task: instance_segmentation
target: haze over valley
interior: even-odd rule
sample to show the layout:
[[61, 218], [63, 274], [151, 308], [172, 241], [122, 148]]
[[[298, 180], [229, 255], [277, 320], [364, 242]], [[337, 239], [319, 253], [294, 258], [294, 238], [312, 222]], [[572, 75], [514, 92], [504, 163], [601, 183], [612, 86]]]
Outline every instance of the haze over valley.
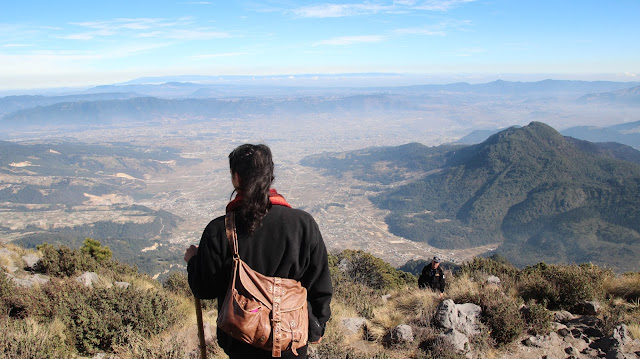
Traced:
[[[445, 236], [439, 241], [423, 241], [389, 228], [390, 210], [371, 201], [384, 192], [430, 175], [426, 162], [400, 163], [400, 158], [391, 156], [361, 174], [347, 173], [345, 169], [309, 167], [309, 158], [324, 157], [326, 152], [348, 157], [351, 151], [416, 143], [433, 147], [461, 140], [461, 144], [438, 148], [459, 148], [464, 143], [479, 143], [501, 129], [537, 121], [567, 132], [588, 126], [591, 141], [597, 141], [598, 130], [619, 135], [627, 145], [639, 149], [640, 105], [634, 90], [640, 83], [569, 81], [546, 80], [532, 83], [499, 81], [477, 85], [461, 84], [393, 87], [324, 88], [320, 87], [220, 87], [204, 83], [180, 83], [107, 86], [69, 94], [42, 96], [23, 95], [0, 98], [2, 138], [0, 171], [2, 176], [2, 242], [16, 241], [32, 247], [46, 240], [78, 245], [85, 236], [95, 237], [114, 248], [115, 256], [140, 265], [142, 269], [156, 275], [181, 264], [184, 247], [198, 242], [202, 230], [210, 220], [222, 214], [231, 192], [227, 155], [237, 144], [263, 142], [272, 148], [277, 166], [275, 186], [293, 205], [311, 212], [318, 222], [330, 250], [363, 249], [395, 265], [436, 254], [455, 263], [497, 249], [505, 238], [495, 233], [479, 241], [447, 244]], [[216, 89], [218, 97], [197, 97]], [[626, 161], [638, 155], [629, 146]], [[383, 172], [385, 181], [370, 181]], [[242, 90], [254, 96], [237, 96]]]

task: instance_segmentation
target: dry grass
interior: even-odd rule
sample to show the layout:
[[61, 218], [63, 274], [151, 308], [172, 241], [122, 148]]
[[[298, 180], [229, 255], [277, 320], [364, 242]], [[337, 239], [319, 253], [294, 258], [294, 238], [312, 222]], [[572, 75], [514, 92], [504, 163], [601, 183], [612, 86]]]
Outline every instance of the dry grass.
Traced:
[[447, 285], [446, 293], [448, 297], [452, 299], [457, 303], [466, 302], [461, 298], [468, 298], [474, 296], [478, 296], [481, 292], [481, 284], [470, 277], [466, 272], [461, 275], [456, 277], [448, 277], [452, 278]]
[[640, 323], [632, 323], [627, 326], [629, 331], [631, 335], [634, 339], [640, 339]]
[[623, 298], [629, 301], [636, 301], [640, 299], [640, 273], [631, 273], [629, 274], [621, 275], [606, 283], [605, 288], [608, 293], [618, 297]]

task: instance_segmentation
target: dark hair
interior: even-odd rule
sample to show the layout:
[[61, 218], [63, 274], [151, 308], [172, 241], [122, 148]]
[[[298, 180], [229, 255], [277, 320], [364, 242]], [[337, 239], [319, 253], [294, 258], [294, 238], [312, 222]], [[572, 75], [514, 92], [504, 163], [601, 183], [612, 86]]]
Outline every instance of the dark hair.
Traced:
[[274, 165], [271, 152], [268, 146], [261, 144], [257, 145], [247, 144], [243, 144], [232, 151], [229, 156], [230, 169], [232, 173], [237, 173], [239, 177], [239, 185], [238, 192], [240, 192], [242, 197], [242, 204], [239, 210], [239, 216], [248, 226], [249, 233], [253, 233], [260, 226], [262, 219], [266, 214], [270, 206], [269, 197], [269, 192], [271, 185], [274, 180]]

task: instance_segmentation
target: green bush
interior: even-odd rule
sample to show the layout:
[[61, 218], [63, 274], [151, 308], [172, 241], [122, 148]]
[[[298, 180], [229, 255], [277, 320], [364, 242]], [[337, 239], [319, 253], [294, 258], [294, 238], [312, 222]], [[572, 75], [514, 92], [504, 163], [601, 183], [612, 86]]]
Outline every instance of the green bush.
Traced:
[[503, 281], [516, 278], [519, 270], [516, 268], [502, 257], [503, 256], [495, 255], [489, 258], [474, 257], [472, 261], [466, 262], [461, 265], [457, 273], [458, 274], [469, 274], [470, 277], [479, 278], [478, 274], [493, 275], [497, 276]]
[[9, 301], [13, 294], [14, 290], [14, 286], [10, 279], [7, 276], [4, 270], [0, 269], [0, 317], [6, 314], [8, 309], [8, 305]]
[[399, 288], [406, 285], [417, 286], [417, 278], [409, 273], [398, 270], [381, 259], [370, 254], [359, 250], [345, 250], [336, 256], [333, 261], [338, 267], [350, 280], [364, 285], [372, 289], [385, 290], [389, 290]]
[[163, 284], [163, 288], [177, 295], [188, 297], [192, 297], [193, 295], [190, 287], [188, 282], [188, 278], [187, 274], [183, 272], [174, 271], [170, 272]]
[[83, 243], [83, 246], [80, 248], [82, 252], [87, 254], [99, 261], [107, 260], [112, 258], [112, 253], [111, 249], [107, 246], [102, 246], [99, 241], [91, 238], [86, 238]]
[[7, 318], [0, 318], [0, 350], [3, 358], [11, 359], [30, 358], [66, 358], [73, 357], [72, 352], [68, 350], [59, 334], [53, 333], [47, 328], [27, 321]]
[[526, 324], [527, 322], [529, 332], [534, 335], [546, 335], [550, 333], [551, 328], [551, 324], [553, 320], [553, 314], [547, 309], [545, 305], [537, 303], [534, 301], [530, 301], [527, 305], [524, 313], [524, 317]]
[[528, 267], [521, 271], [520, 278], [519, 290], [524, 300], [535, 300], [539, 303], [548, 303], [549, 308], [563, 308], [568, 309], [583, 301], [604, 297], [604, 283], [611, 276], [611, 272], [590, 264], [561, 266], [562, 265], [547, 265], [543, 262], [536, 265]]
[[128, 328], [141, 336], [148, 337], [158, 334], [172, 326], [180, 319], [174, 308], [179, 304], [164, 291], [114, 287], [90, 289], [70, 278], [54, 279], [40, 287], [28, 288], [18, 288], [10, 301], [10, 313], [17, 318], [32, 318], [45, 323], [52, 318], [60, 318], [66, 329], [66, 344], [83, 354], [90, 354], [100, 351], [110, 351], [116, 339], [121, 338], [119, 343], [122, 344], [122, 333]]
[[37, 270], [48, 275], [60, 277], [67, 277], [75, 275], [85, 271], [96, 271], [98, 267], [98, 263], [95, 258], [79, 250], [74, 250], [66, 246], [55, 246], [45, 243], [37, 247], [42, 254], [42, 258], [39, 262]]

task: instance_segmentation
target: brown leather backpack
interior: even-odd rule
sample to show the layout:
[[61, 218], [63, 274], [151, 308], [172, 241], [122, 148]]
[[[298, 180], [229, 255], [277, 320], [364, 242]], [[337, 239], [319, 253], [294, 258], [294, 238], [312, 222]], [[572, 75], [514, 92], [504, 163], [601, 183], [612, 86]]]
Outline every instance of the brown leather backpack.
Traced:
[[272, 357], [281, 357], [281, 351], [291, 349], [294, 354], [298, 355], [296, 349], [307, 344], [308, 334], [307, 292], [300, 282], [292, 279], [266, 276], [254, 271], [244, 262], [240, 258], [238, 252], [238, 244], [233, 212], [228, 212], [225, 218], [226, 232], [230, 247], [233, 251], [233, 275], [217, 320], [217, 326], [226, 333], [235, 338], [256, 347], [272, 351]]

